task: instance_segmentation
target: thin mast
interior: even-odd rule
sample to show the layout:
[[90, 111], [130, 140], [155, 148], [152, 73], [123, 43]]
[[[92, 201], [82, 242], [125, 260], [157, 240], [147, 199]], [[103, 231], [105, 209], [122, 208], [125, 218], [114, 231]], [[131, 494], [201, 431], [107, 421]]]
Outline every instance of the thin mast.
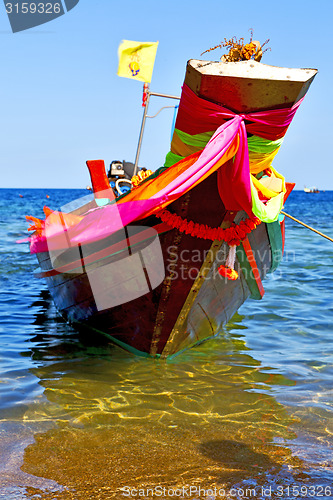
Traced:
[[143, 101], [142, 106], [144, 106], [144, 110], [141, 127], [140, 132], [137, 149], [135, 160], [135, 163], [133, 172], [133, 176], [137, 175], [139, 157], [141, 148], [144, 130], [147, 115], [150, 96], [149, 88], [149, 84], [145, 83], [143, 87]]
[[142, 142], [145, 124], [147, 116], [148, 110], [149, 100], [151, 95], [161, 97], [175, 99], [179, 100], [181, 97], [176, 96], [159, 93], [149, 91], [149, 84], [145, 82], [143, 89], [143, 103], [144, 109], [139, 138], [138, 143], [133, 173], [133, 176], [137, 174], [139, 158]]

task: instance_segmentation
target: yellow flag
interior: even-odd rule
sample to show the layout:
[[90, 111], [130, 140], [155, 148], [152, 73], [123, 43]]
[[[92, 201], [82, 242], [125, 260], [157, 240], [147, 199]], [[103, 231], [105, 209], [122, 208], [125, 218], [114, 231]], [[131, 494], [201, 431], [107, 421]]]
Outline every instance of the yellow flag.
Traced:
[[119, 65], [117, 74], [119, 76], [150, 83], [151, 81], [153, 69], [158, 43], [159, 42], [140, 42], [125, 40], [123, 40], [118, 49]]

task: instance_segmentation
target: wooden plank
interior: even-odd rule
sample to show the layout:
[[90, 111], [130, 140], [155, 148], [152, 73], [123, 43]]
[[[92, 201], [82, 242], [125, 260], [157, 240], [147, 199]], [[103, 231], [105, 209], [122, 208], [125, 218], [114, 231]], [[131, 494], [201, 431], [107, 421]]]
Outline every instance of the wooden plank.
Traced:
[[276, 270], [282, 260], [283, 254], [283, 235], [280, 220], [275, 221], [275, 222], [267, 224], [267, 229], [271, 250], [272, 259], [271, 262], [271, 266], [268, 272], [272, 272]]
[[[250, 112], [289, 107], [305, 95], [318, 70], [304, 69], [278, 68], [273, 66], [263, 65], [252, 60], [234, 63], [212, 62], [196, 60], [190, 60], [187, 64], [185, 83], [200, 97], [224, 106], [236, 112]], [[275, 79], [269, 76], [273, 72], [278, 73]]]
[[[183, 330], [183, 326], [197, 296], [199, 291], [201, 288], [216, 259], [217, 254], [220, 250], [224, 242], [222, 241], [215, 240], [211, 246], [189, 293], [186, 298], [186, 299], [166, 344], [161, 354], [161, 358], [167, 358], [174, 350], [174, 346], [175, 342], [179, 342], [179, 339]], [[221, 225], [222, 228], [229, 227], [237, 212], [227, 212]], [[214, 335], [214, 329], [212, 333]]]
[[[265, 293], [256, 261], [255, 257], [250, 244], [248, 237], [246, 237], [242, 242], [240, 246], [237, 250], [237, 258], [241, 261], [241, 265], [244, 269], [245, 278], [250, 290], [251, 294], [251, 298], [259, 300], [263, 297], [264, 293]], [[244, 251], [246, 258], [245, 260], [241, 250], [241, 249]], [[248, 266], [246, 265], [246, 261], [250, 265]]]

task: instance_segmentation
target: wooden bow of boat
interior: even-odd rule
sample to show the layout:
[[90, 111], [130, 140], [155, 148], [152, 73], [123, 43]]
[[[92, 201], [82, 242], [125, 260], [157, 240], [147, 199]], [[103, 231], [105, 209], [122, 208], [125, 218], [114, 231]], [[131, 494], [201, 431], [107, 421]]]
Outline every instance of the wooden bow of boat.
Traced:
[[210, 101], [220, 104], [238, 113], [250, 112], [289, 107], [304, 97], [317, 73], [316, 69], [283, 68], [263, 64], [253, 60], [224, 63], [220, 61], [216, 62], [197, 60], [192, 59], [188, 61], [185, 79], [185, 83], [199, 96]]

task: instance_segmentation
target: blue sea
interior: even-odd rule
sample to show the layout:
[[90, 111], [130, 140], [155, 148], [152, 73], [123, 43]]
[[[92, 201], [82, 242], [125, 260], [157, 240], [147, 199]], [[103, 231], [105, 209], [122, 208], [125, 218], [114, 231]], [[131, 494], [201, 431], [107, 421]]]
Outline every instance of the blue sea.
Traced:
[[[34, 190], [0, 189], [0, 498], [7, 500], [32, 499], [86, 500], [124, 498], [260, 499], [333, 498], [333, 243], [288, 219], [286, 223], [286, 243], [284, 260], [276, 272], [263, 282], [266, 292], [261, 301], [248, 300], [217, 337], [181, 354], [168, 362], [139, 358], [116, 347], [103, 338], [82, 336], [59, 317], [50, 299], [44, 282], [33, 277], [37, 262], [26, 243], [15, 243], [28, 236], [25, 215], [41, 217], [44, 204], [54, 209], [87, 193], [83, 190]], [[295, 190], [290, 196], [283, 210], [333, 238], [333, 191], [310, 194]]]

